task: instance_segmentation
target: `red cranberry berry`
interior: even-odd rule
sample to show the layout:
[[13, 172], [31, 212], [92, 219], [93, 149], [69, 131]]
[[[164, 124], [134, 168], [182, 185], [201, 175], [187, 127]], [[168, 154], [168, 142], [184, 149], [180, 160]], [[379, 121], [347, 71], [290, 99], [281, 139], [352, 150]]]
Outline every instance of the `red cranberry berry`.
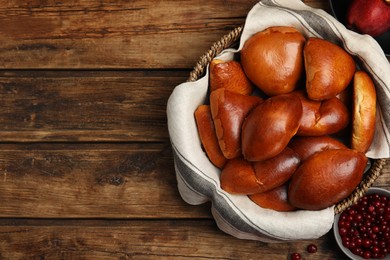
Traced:
[[362, 257], [365, 259], [370, 259], [371, 255], [371, 252], [370, 251], [366, 251], [364, 252]]
[[339, 229], [340, 236], [343, 237], [347, 235], [348, 233], [347, 229], [343, 227]]
[[362, 242], [362, 246], [366, 248], [369, 248], [371, 245], [371, 240], [367, 238], [364, 238]]
[[307, 246], [307, 252], [312, 253], [316, 253], [317, 251], [317, 246], [313, 244], [311, 244]]
[[301, 260], [302, 259], [300, 254], [298, 253], [292, 253], [291, 256], [291, 260]]

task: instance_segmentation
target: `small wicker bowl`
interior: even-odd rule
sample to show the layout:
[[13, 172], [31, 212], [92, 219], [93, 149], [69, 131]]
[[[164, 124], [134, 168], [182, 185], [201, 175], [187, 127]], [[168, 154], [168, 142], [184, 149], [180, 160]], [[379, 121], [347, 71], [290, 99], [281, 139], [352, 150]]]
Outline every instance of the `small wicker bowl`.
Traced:
[[[227, 34], [223, 36], [220, 40], [214, 43], [208, 51], [204, 53], [196, 64], [194, 68], [190, 73], [188, 81], [195, 81], [204, 76], [206, 70], [208, 65], [211, 61], [213, 59], [224, 50], [231, 47], [237, 45], [244, 27], [240, 26], [231, 31]], [[363, 196], [374, 183], [377, 178], [381, 175], [382, 169], [386, 164], [387, 159], [376, 159], [371, 161], [371, 165], [358, 187], [345, 199], [338, 203], [334, 208], [335, 214], [339, 214], [345, 209], [354, 204]]]

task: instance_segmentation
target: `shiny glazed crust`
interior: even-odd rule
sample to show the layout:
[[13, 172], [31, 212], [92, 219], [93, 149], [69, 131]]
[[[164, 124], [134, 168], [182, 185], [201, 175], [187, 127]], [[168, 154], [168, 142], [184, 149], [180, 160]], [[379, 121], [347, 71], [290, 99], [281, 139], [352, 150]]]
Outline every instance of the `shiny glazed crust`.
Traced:
[[253, 84], [250, 81], [245, 74], [239, 61], [233, 61], [235, 60], [225, 62], [218, 59], [214, 59], [210, 64], [210, 72], [209, 76], [210, 78], [210, 91], [213, 91], [219, 88], [224, 88], [227, 90], [244, 95], [248, 95], [252, 93], [254, 88]]
[[271, 27], [256, 34], [247, 40], [241, 51], [241, 62], [244, 70], [249, 79], [261, 90], [269, 96], [289, 93], [294, 90], [297, 86], [298, 81], [301, 77], [303, 72], [303, 57], [302, 52], [305, 40], [304, 36], [294, 28], [290, 27]]
[[351, 145], [352, 149], [355, 149], [362, 152], [366, 152], [369, 148], [371, 144], [374, 137], [375, 131], [376, 109], [376, 92], [374, 84], [369, 76], [366, 72], [362, 71], [356, 71], [353, 82], [353, 117], [352, 132]]
[[221, 168], [225, 165], [226, 159], [223, 154], [219, 146], [211, 113], [209, 105], [200, 105], [195, 112], [195, 117], [199, 135], [204, 149], [207, 155], [210, 160], [216, 167]]
[[306, 88], [309, 98], [313, 100], [323, 100], [332, 98], [346, 89], [352, 78], [356, 69], [355, 63], [351, 55], [350, 55], [341, 47], [326, 40], [315, 38], [309, 38], [306, 43], [303, 51], [306, 73]]
[[289, 185], [289, 202], [295, 207], [308, 210], [320, 210], [331, 206], [347, 197], [354, 190], [361, 180], [367, 163], [367, 158], [364, 154], [354, 150], [348, 149], [338, 149], [336, 150], [327, 150], [318, 152], [306, 159], [294, 174]]

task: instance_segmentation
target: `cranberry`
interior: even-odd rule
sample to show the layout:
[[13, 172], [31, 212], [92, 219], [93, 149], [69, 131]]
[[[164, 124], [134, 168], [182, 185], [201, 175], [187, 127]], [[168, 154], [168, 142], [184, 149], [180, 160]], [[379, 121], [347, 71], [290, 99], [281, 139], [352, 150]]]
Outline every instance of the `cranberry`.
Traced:
[[307, 252], [312, 253], [316, 253], [317, 251], [317, 246], [313, 244], [311, 244], [307, 246]]
[[342, 243], [344, 247], [349, 248], [350, 248], [350, 241], [348, 240], [343, 240], [343, 242]]
[[379, 231], [379, 227], [378, 226], [374, 226], [373, 225], [372, 230], [374, 233], [378, 233]]
[[359, 256], [363, 254], [363, 250], [361, 248], [357, 247], [353, 249], [352, 248], [352, 253], [356, 254], [354, 255], [359, 255]]
[[379, 246], [382, 248], [386, 248], [387, 246], [386, 242], [384, 240], [380, 240], [379, 242]]
[[375, 246], [373, 246], [371, 250], [372, 253], [374, 253], [378, 254], [380, 251], [379, 247]]
[[371, 255], [371, 252], [369, 251], [365, 251], [362, 256], [364, 259], [370, 259]]
[[291, 260], [301, 260], [302, 259], [300, 254], [298, 253], [292, 253], [291, 256]]
[[346, 228], [343, 227], [339, 229], [340, 236], [343, 237], [346, 235], [348, 234], [346, 233], [348, 233]]
[[362, 221], [363, 219], [363, 215], [359, 213], [360, 214], [356, 214], [354, 217], [354, 220], [358, 223]]
[[370, 247], [372, 243], [370, 239], [366, 238], [364, 238], [362, 242], [362, 246], [366, 248], [369, 248]]
[[373, 202], [373, 206], [376, 208], [377, 208], [381, 206], [381, 204], [380, 200], [377, 200]]
[[362, 245], [362, 239], [359, 237], [355, 239], [355, 245], [358, 247]]

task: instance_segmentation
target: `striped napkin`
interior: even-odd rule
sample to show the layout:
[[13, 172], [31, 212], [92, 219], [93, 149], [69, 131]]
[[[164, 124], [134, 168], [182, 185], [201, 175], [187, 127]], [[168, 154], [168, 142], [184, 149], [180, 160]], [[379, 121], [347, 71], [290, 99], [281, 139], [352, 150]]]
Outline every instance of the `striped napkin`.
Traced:
[[[189, 204], [196, 205], [211, 201], [211, 211], [219, 228], [230, 235], [243, 239], [257, 240], [267, 242], [277, 242], [304, 239], [313, 239], [323, 236], [331, 229], [334, 218], [334, 206], [318, 211], [278, 212], [258, 207], [246, 196], [229, 194], [221, 189], [219, 178], [220, 170], [212, 165], [201, 148], [201, 144], [197, 131], [194, 116], [195, 109], [206, 101], [208, 90], [208, 73], [195, 82], [182, 83], [175, 88], [168, 101], [167, 108], [168, 126], [174, 157], [175, 169], [179, 191], [183, 199]], [[303, 33], [307, 37], [320, 37], [341, 45], [358, 60], [360, 65], [372, 76], [377, 88], [378, 108], [376, 132], [373, 143], [366, 155], [371, 158], [390, 158], [390, 65], [378, 43], [370, 36], [358, 34], [348, 30], [340, 23], [325, 11], [309, 7], [299, 0], [263, 0], [256, 4], [248, 14], [238, 49], [226, 49], [217, 58], [224, 60], [232, 60], [235, 53], [239, 52], [246, 40], [254, 34], [271, 26], [293, 26]]]

